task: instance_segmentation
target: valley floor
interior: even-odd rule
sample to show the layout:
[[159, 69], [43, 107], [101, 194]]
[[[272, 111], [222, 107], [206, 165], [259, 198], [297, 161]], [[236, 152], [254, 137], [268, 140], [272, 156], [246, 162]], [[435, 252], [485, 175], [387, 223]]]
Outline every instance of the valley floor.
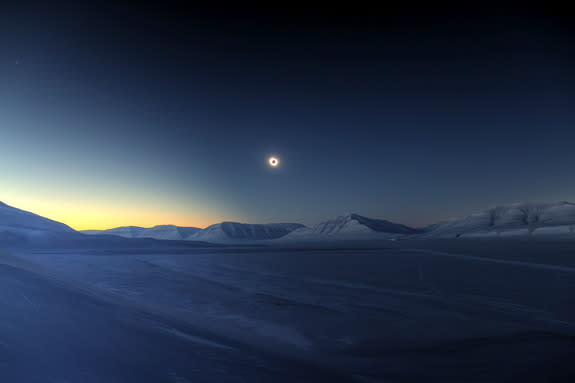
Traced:
[[63, 250], [15, 252], [0, 256], [0, 382], [175, 382], [426, 382], [575, 382], [575, 257], [575, 245], [570, 242], [462, 240], [430, 241], [385, 241], [364, 249], [348, 243], [346, 248], [202, 248], [155, 253], [132, 250]]

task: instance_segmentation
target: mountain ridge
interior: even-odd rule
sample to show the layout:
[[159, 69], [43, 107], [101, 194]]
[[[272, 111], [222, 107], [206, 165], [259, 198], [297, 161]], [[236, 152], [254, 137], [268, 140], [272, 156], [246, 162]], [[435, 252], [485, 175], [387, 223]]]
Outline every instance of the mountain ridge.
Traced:
[[306, 227], [298, 223], [281, 223], [259, 224], [250, 224], [227, 221], [223, 222], [211, 225], [192, 235], [187, 238], [189, 240], [194, 240], [212, 242], [228, 242], [239, 241], [244, 242], [248, 241], [271, 240], [280, 238], [299, 228]]
[[202, 229], [195, 227], [188, 227], [165, 224], [163, 225], [158, 225], [148, 228], [137, 226], [124, 226], [103, 230], [86, 230], [80, 231], [84, 234], [91, 235], [114, 235], [126, 238], [150, 238], [164, 240], [184, 240], [191, 235]]
[[0, 240], [11, 241], [18, 239], [43, 238], [69, 235], [112, 235], [130, 239], [149, 238], [162, 240], [197, 241], [216, 243], [233, 243], [266, 242], [352, 239], [364, 240], [379, 239], [420, 239], [525, 236], [537, 235], [566, 235], [575, 238], [575, 204], [567, 201], [551, 202], [523, 202], [501, 205], [465, 216], [456, 217], [421, 228], [416, 228], [382, 219], [376, 219], [352, 213], [308, 227], [298, 223], [251, 224], [227, 221], [214, 224], [202, 229], [194, 227], [184, 227], [173, 225], [159, 225], [148, 228], [136, 226], [126, 226], [105, 230], [85, 230], [79, 232], [64, 224], [8, 205], [0, 200]]
[[490, 236], [532, 234], [570, 234], [575, 230], [575, 204], [567, 201], [557, 202], [521, 202], [504, 205], [499, 205], [486, 210], [465, 216], [457, 217], [425, 227], [423, 237], [453, 237], [457, 238], [469, 236]]
[[75, 230], [65, 224], [41, 216], [31, 212], [13, 207], [0, 201], [0, 231], [15, 231], [19, 230], [26, 231], [37, 231], [60, 232], [75, 232]]
[[284, 240], [301, 240], [305, 241], [314, 240], [337, 239], [386, 239], [393, 238], [404, 235], [412, 235], [420, 232], [419, 230], [405, 225], [392, 222], [387, 220], [370, 218], [353, 213], [342, 216], [339, 216], [334, 219], [322, 222], [312, 227], [298, 229], [285, 236]]

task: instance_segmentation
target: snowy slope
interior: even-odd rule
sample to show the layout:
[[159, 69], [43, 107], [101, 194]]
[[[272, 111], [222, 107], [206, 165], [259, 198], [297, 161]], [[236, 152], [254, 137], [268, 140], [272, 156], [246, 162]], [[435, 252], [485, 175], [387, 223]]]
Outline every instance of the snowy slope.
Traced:
[[343, 239], [347, 240], [354, 239], [378, 239], [391, 238], [408, 235], [415, 234], [419, 232], [418, 230], [404, 225], [394, 223], [386, 220], [369, 218], [355, 214], [349, 214], [349, 215], [337, 217], [336, 219], [321, 223], [311, 228], [302, 228], [294, 231], [281, 240], [308, 240]]
[[500, 206], [478, 213], [463, 217], [456, 218], [426, 227], [424, 237], [456, 238], [461, 237], [489, 237], [502, 236], [560, 234], [569, 235], [575, 235], [575, 204], [563, 201], [554, 203], [522, 203]]
[[215, 243], [240, 242], [276, 239], [284, 236], [296, 229], [303, 228], [303, 225], [295, 223], [256, 224], [246, 224], [234, 222], [222, 222], [208, 227], [191, 235], [187, 239], [189, 240], [202, 241]]
[[146, 228], [135, 226], [127, 226], [104, 230], [89, 230], [83, 231], [84, 234], [95, 235], [114, 235], [126, 238], [150, 238], [162, 240], [183, 240], [200, 230], [199, 228], [191, 227], [183, 227], [172, 225], [159, 225], [150, 228]]
[[19, 241], [60, 237], [76, 233], [73, 229], [66, 225], [40, 216], [26, 211], [15, 208], [0, 202], [0, 242], [17, 242]]

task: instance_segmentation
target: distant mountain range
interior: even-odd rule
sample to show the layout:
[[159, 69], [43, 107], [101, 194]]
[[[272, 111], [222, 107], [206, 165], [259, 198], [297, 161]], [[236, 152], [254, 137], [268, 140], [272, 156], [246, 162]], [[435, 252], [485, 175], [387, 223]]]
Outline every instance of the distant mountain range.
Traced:
[[79, 241], [95, 236], [99, 238], [116, 238], [120, 237], [132, 240], [154, 239], [159, 240], [175, 240], [193, 242], [197, 241], [213, 243], [277, 243], [319, 241], [352, 240], [467, 238], [559, 235], [575, 239], [575, 204], [563, 201], [554, 203], [519, 203], [500, 206], [467, 216], [456, 218], [421, 228], [415, 228], [381, 219], [374, 219], [355, 214], [350, 214], [309, 227], [295, 223], [249, 224], [233, 222], [224, 222], [212, 225], [204, 229], [171, 225], [163, 225], [147, 228], [132, 226], [121, 227], [107, 230], [92, 230], [77, 232], [67, 225], [12, 207], [0, 202], [0, 244], [15, 243], [22, 241], [48, 241], [55, 238]]
[[149, 228], [145, 228], [136, 226], [127, 226], [104, 230], [85, 230], [80, 232], [91, 235], [99, 234], [97, 235], [114, 235], [126, 238], [152, 238], [162, 240], [185, 240], [193, 234], [201, 230], [200, 228], [192, 227], [183, 227], [172, 225], [160, 225]]
[[424, 230], [423, 237], [444, 238], [494, 237], [499, 236], [503, 237], [521, 235], [537, 235], [556, 234], [573, 235], [575, 228], [575, 204], [565, 201], [553, 203], [519, 203], [500, 206], [478, 213], [467, 216], [456, 218], [429, 226]]
[[[12, 207], [0, 201], [0, 250], [15, 247], [63, 247], [84, 248], [123, 247], [127, 248], [138, 247], [162, 247], [171, 246], [172, 241], [158, 241], [148, 238], [126, 238], [116, 235], [109, 235], [105, 233], [98, 235], [88, 235], [74, 230], [66, 225], [29, 212]], [[185, 245], [193, 247], [210, 245], [202, 242], [185, 241]], [[159, 237], [162, 233], [161, 226], [157, 231]]]
[[284, 237], [283, 240], [305, 240], [352, 239], [378, 239], [395, 238], [399, 236], [412, 235], [422, 232], [422, 230], [409, 227], [401, 224], [397, 224], [386, 220], [369, 218], [355, 214], [349, 214], [349, 215], [337, 217], [336, 219], [327, 221], [310, 228], [303, 227], [293, 231]]
[[287, 234], [296, 229], [304, 227], [302, 224], [288, 223], [262, 224], [246, 224], [234, 222], [222, 222], [203, 229], [192, 227], [182, 227], [171, 225], [162, 225], [149, 228], [145, 228], [134, 226], [121, 227], [105, 230], [88, 230], [82, 231], [82, 233], [92, 235], [96, 234], [100, 235], [104, 234], [121, 236], [127, 238], [152, 238], [162, 240], [178, 240], [201, 241], [217, 243], [243, 242], [247, 241], [268, 240], [279, 238]]
[[193, 234], [186, 239], [191, 240], [196, 240], [215, 243], [244, 242], [248, 241], [269, 240], [280, 238], [297, 229], [304, 228], [304, 225], [295, 223], [250, 224], [246, 224], [234, 222], [222, 222], [208, 227]]

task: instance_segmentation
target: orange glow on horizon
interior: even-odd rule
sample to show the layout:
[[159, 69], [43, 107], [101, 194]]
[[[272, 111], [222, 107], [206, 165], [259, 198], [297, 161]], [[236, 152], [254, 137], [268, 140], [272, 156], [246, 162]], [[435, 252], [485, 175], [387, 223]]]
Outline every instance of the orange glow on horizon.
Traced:
[[11, 198], [1, 201], [12, 207], [27, 211], [67, 225], [76, 230], [103, 230], [123, 226], [133, 226], [150, 227], [158, 225], [169, 224], [202, 228], [226, 219], [220, 216], [207, 217], [205, 213], [192, 218], [192, 213], [173, 207], [167, 209], [153, 208], [146, 210], [129, 207], [121, 207], [61, 201], [53, 201], [49, 202], [16, 198]]

